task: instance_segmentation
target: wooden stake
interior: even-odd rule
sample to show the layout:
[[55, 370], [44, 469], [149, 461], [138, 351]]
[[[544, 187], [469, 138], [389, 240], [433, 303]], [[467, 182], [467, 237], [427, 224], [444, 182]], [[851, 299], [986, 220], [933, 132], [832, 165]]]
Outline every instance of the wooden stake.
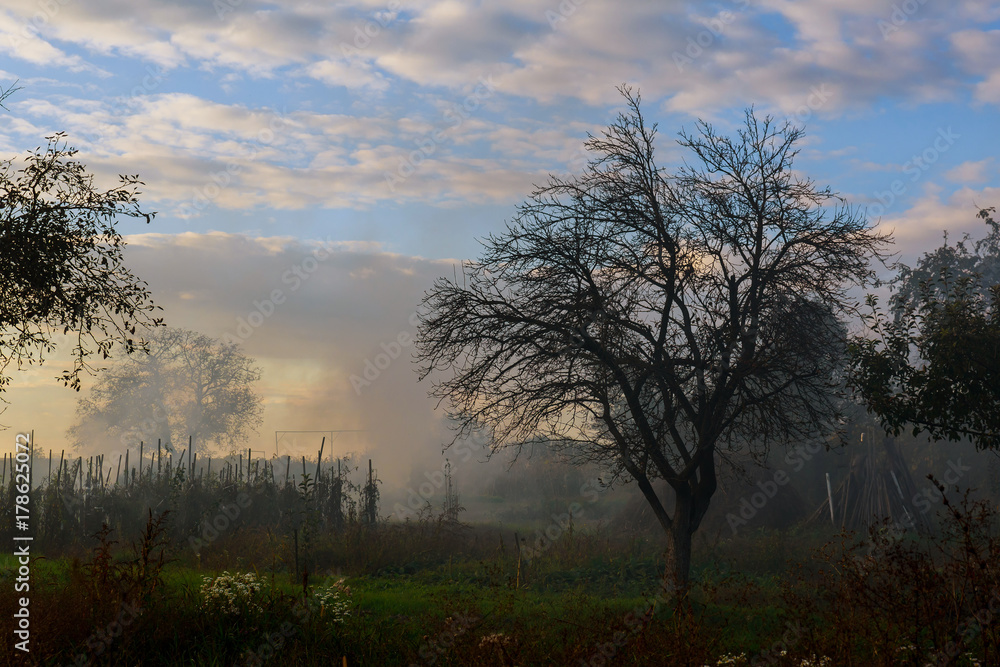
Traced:
[[831, 521], [834, 527], [836, 526], [835, 522], [831, 486], [829, 473], [826, 473], [826, 484], [828, 493], [828, 497], [830, 510]]

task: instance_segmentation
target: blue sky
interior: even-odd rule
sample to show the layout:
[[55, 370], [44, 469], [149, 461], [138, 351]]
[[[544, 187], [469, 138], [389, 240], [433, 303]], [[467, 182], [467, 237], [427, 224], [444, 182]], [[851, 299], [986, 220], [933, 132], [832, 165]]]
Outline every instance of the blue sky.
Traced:
[[[90, 169], [109, 184], [117, 173], [139, 173], [146, 183], [143, 204], [159, 214], [151, 226], [124, 223], [138, 267], [165, 308], [168, 322], [218, 336], [233, 330], [290, 267], [321, 245], [332, 253], [305, 287], [244, 343], [265, 367], [265, 442], [277, 428], [369, 428], [379, 432], [354, 444], [375, 450], [419, 430], [427, 448], [441, 443], [440, 421], [406, 362], [396, 362], [377, 383], [359, 395], [348, 381], [385, 342], [407, 328], [407, 316], [432, 279], [479, 251], [476, 238], [497, 230], [545, 174], [580, 171], [582, 141], [612, 121], [622, 102], [614, 87], [625, 82], [641, 89], [647, 118], [660, 122], [660, 163], [678, 165], [677, 131], [704, 117], [725, 131], [737, 127], [747, 105], [806, 127], [797, 169], [869, 210], [883, 227], [895, 229], [900, 257], [909, 260], [940, 242], [941, 230], [980, 232], [975, 207], [1000, 203], [1000, 164], [996, 159], [1000, 97], [1000, 6], [986, 0], [948, 3], [878, 0], [746, 0], [706, 3], [576, 0], [279, 2], [240, 0], [78, 2], [74, 0], [6, 0], [0, 4], [0, 82], [23, 87], [8, 102], [0, 130], [0, 153], [11, 157], [63, 130]], [[5, 423], [19, 427], [45, 421], [55, 441], [72, 415], [75, 397], [57, 386], [43, 367], [16, 378]], [[368, 423], [390, 406], [402, 412], [392, 425]]]

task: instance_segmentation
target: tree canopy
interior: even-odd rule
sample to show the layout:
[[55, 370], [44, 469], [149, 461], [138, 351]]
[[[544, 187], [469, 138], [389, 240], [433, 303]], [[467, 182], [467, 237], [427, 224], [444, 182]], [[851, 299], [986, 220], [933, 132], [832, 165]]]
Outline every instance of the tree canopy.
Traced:
[[119, 185], [103, 191], [95, 187], [92, 175], [75, 158], [77, 151], [67, 147], [62, 132], [49, 137], [47, 146], [29, 151], [23, 160], [0, 160], [0, 393], [12, 380], [7, 369], [38, 363], [56, 348], [56, 335], [66, 335], [72, 340], [73, 368], [63, 371], [60, 380], [79, 391], [81, 370], [95, 371], [89, 360], [95, 355], [105, 360], [117, 343], [128, 353], [144, 348], [143, 329], [162, 324], [145, 283], [126, 267], [123, 256], [124, 241], [116, 226], [120, 215], [151, 221], [154, 214], [139, 209], [139, 176], [119, 176]]
[[137, 447], [140, 441], [153, 442], [159, 439], [170, 449], [192, 437], [196, 444], [212, 443], [229, 451], [254, 431], [261, 421], [262, 402], [254, 387], [261, 375], [252, 358], [245, 355], [237, 344], [218, 341], [202, 334], [182, 329], [165, 328], [156, 330], [150, 337], [148, 353], [135, 354], [114, 364], [99, 374], [96, 384], [78, 401], [77, 420], [70, 433], [77, 445], [84, 445], [91, 437], [116, 437], [127, 447]]
[[869, 332], [851, 341], [851, 384], [888, 432], [898, 435], [906, 427], [915, 434], [925, 432], [935, 439], [957, 440], [968, 437], [980, 448], [1000, 449], [1000, 226], [992, 218], [994, 208], [980, 210], [979, 216], [990, 227], [986, 237], [972, 243], [968, 236], [951, 246], [946, 239], [939, 248], [922, 256], [915, 267], [899, 265], [888, 314], [883, 312], [876, 297], [870, 295], [865, 319]]
[[[681, 132], [679, 142], [691, 161], [670, 175], [653, 159], [657, 126], [645, 124], [638, 95], [623, 87], [628, 109], [600, 136], [585, 142], [593, 157], [583, 175], [551, 180], [533, 193], [504, 232], [487, 237], [480, 259], [464, 263], [460, 278], [439, 278], [423, 300], [417, 347], [422, 379], [434, 375], [431, 393], [445, 403], [460, 426], [457, 438], [485, 425], [493, 431], [497, 447], [514, 446], [534, 436], [545, 435], [578, 459], [602, 461], [623, 479], [635, 481], [672, 543], [672, 575], [683, 586], [689, 574], [691, 537], [704, 516], [717, 485], [716, 466], [721, 449], [805, 438], [833, 428], [838, 416], [837, 385], [847, 333], [837, 317], [851, 308], [846, 289], [873, 278], [869, 263], [889, 239], [872, 231], [865, 216], [791, 169], [802, 130], [747, 111], [744, 124], [735, 137], [719, 135], [709, 123], [699, 122], [696, 134]], [[657, 478], [666, 481], [670, 496], [661, 496], [652, 485]]]

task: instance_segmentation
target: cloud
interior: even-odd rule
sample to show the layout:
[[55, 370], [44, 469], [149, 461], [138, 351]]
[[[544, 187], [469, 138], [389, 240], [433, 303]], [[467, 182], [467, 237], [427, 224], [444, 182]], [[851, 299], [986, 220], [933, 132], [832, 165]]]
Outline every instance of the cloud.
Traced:
[[981, 208], [1000, 204], [1000, 187], [988, 187], [977, 189], [965, 186], [947, 195], [939, 187], [927, 186], [913, 204], [907, 210], [884, 216], [879, 224], [882, 231], [892, 231], [895, 239], [894, 251], [899, 252], [901, 261], [912, 264], [920, 254], [931, 250], [941, 244], [944, 231], [952, 241], [965, 234], [969, 234], [974, 238], [981, 238], [986, 230], [983, 222], [975, 216]]
[[107, 75], [107, 73], [75, 55], [69, 55], [42, 37], [42, 31], [46, 29], [46, 22], [42, 14], [30, 13], [25, 17], [18, 16], [8, 10], [0, 11], [0, 51], [12, 57], [37, 65], [63, 67], [72, 72], [88, 72]]
[[994, 158], [986, 158], [982, 160], [965, 162], [945, 173], [943, 177], [952, 182], [962, 184], [980, 184], [986, 182], [990, 177], [989, 169], [994, 161]]
[[[422, 458], [439, 457], [442, 443], [450, 437], [441, 414], [426, 395], [428, 386], [418, 383], [410, 358], [415, 332], [411, 319], [425, 289], [439, 276], [452, 273], [453, 261], [436, 261], [384, 252], [376, 244], [360, 242], [303, 241], [285, 237], [262, 238], [217, 233], [168, 235], [151, 233], [127, 237], [126, 261], [140, 277], [147, 281], [168, 325], [193, 329], [214, 337], [246, 335], [242, 348], [264, 368], [260, 390], [265, 399], [264, 423], [258, 436], [245, 446], [273, 453], [275, 430], [363, 429], [365, 433], [342, 437], [339, 446], [370, 454], [383, 479], [399, 482], [409, 478], [411, 465]], [[59, 448], [74, 413], [76, 395], [53, 380], [62, 360], [58, 354], [43, 367], [16, 376], [6, 398], [13, 403], [3, 422], [17, 428], [34, 428], [45, 445]], [[377, 376], [367, 370], [368, 383], [357, 393], [350, 377], [364, 377], [368, 364], [378, 364]], [[290, 453], [315, 455], [319, 439], [310, 450]], [[386, 348], [393, 354], [388, 364], [382, 363]]]

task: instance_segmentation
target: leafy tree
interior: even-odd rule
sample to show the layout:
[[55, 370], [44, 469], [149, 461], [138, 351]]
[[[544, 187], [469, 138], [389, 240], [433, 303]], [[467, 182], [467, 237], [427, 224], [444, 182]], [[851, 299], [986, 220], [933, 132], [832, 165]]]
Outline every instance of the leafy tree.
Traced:
[[851, 383], [870, 410], [878, 416], [887, 431], [896, 435], [909, 426], [915, 435], [925, 431], [934, 439], [958, 440], [968, 436], [979, 448], [1000, 449], [1000, 248], [1000, 226], [992, 218], [992, 207], [978, 213], [990, 228], [988, 236], [970, 245], [968, 237], [951, 246], [946, 239], [940, 248], [921, 257], [916, 267], [899, 265], [899, 273], [892, 283], [891, 316], [882, 312], [876, 297], [870, 294], [865, 320], [872, 335], [855, 337], [850, 344]]
[[[583, 175], [566, 179], [552, 177], [522, 205], [504, 233], [487, 237], [480, 260], [464, 263], [462, 279], [439, 278], [422, 301], [417, 349], [421, 378], [436, 375], [432, 394], [445, 402], [459, 426], [456, 439], [485, 426], [494, 433], [494, 449], [548, 436], [578, 462], [599, 461], [619, 478], [635, 481], [671, 542], [671, 572], [678, 586], [688, 583], [692, 539], [717, 488], [717, 460], [727, 448], [750, 448], [760, 455], [772, 444], [828, 433], [838, 418], [837, 376], [847, 335], [837, 316], [851, 307], [845, 289], [873, 278], [868, 258], [879, 253], [888, 238], [873, 232], [864, 216], [791, 170], [801, 130], [748, 112], [736, 138], [718, 135], [711, 125], [700, 121], [697, 134], [681, 133], [679, 142], [694, 160], [670, 177], [654, 160], [655, 126], [645, 125], [638, 95], [622, 87], [629, 108], [599, 137], [591, 137], [585, 146], [594, 156]], [[656, 479], [666, 480], [668, 491], [662, 496], [653, 487]]]
[[[57, 333], [72, 338], [73, 368], [62, 373], [61, 381], [79, 391], [81, 370], [96, 371], [87, 360], [95, 354], [107, 359], [116, 343], [128, 353], [144, 348], [142, 337], [136, 335], [140, 327], [162, 325], [145, 283], [132, 274], [123, 261], [125, 242], [115, 226], [120, 215], [151, 220], [154, 214], [141, 211], [138, 201], [138, 176], [120, 176], [118, 186], [102, 191], [94, 186], [92, 175], [74, 158], [77, 151], [66, 146], [61, 132], [48, 138], [47, 148], [30, 151], [22, 161], [0, 161], [0, 393], [12, 379], [6, 370], [13, 363], [18, 368], [43, 361], [44, 355], [55, 350]], [[13, 90], [0, 92], [0, 101]]]
[[253, 389], [261, 374], [253, 360], [242, 353], [238, 344], [222, 342], [192, 331], [174, 328], [157, 329], [150, 338], [148, 352], [133, 355], [102, 372], [94, 386], [78, 403], [77, 421], [69, 432], [79, 446], [97, 434], [107, 433], [119, 438], [126, 447], [137, 447], [140, 441], [152, 442], [159, 438], [171, 449], [191, 436], [195, 443], [213, 443], [230, 451], [260, 424], [262, 409], [261, 398]]

